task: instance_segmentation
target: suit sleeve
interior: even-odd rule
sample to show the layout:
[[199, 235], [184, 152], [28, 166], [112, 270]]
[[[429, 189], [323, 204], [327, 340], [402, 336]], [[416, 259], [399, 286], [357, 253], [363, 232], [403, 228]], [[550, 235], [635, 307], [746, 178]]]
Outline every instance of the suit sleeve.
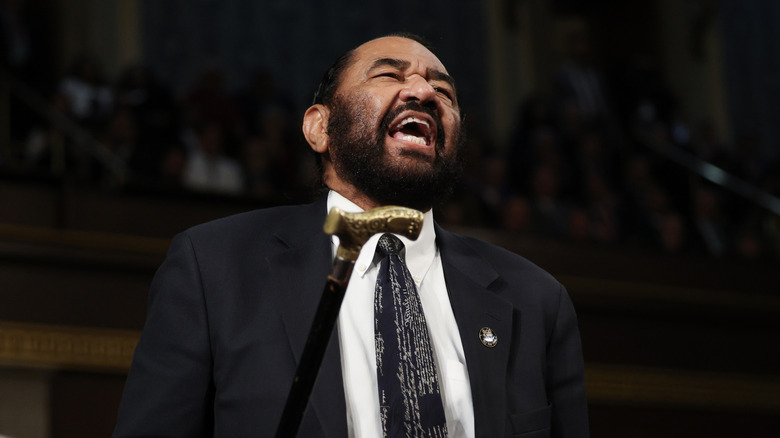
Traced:
[[157, 272], [151, 285], [146, 323], [136, 350], [123, 394], [116, 428], [113, 436], [117, 438], [148, 436], [165, 437], [190, 437], [211, 436], [213, 432], [213, 403], [212, 364], [207, 315], [203, 286], [193, 245], [187, 234], [180, 234], [173, 239], [167, 257]]
[[572, 303], [566, 290], [561, 286], [559, 296], [557, 313], [554, 329], [547, 348], [547, 383], [548, 399], [553, 407], [551, 422], [553, 438], [585, 438], [589, 436], [587, 406], [584, 377], [584, 367], [581, 343], [576, 314]]

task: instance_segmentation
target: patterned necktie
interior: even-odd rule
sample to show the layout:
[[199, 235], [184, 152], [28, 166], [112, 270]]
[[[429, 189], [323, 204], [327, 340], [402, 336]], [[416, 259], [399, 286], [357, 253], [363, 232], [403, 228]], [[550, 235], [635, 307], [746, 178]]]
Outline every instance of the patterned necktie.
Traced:
[[405, 246], [398, 238], [390, 234], [384, 234], [379, 240], [377, 251], [382, 257], [378, 273], [374, 301], [376, 358], [381, 422], [385, 437], [447, 437], [446, 421], [440, 391], [434, 357], [427, 326], [415, 285], [405, 263], [398, 255]]

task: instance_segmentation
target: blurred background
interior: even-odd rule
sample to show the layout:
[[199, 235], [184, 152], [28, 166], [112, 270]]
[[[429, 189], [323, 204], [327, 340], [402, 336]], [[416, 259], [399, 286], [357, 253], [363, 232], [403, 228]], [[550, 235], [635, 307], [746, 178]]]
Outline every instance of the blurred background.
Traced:
[[313, 158], [300, 132], [301, 117], [321, 76], [338, 55], [368, 39], [402, 30], [425, 36], [456, 81], [468, 132], [466, 171], [453, 198], [435, 210], [436, 219], [452, 229], [489, 240], [529, 258], [554, 274], [568, 289], [580, 314], [593, 437], [774, 437], [780, 433], [780, 203], [780, 5], [776, 0], [496, 0], [402, 1], [373, 4], [358, 1], [148, 0], [0, 0], [0, 434], [21, 438], [108, 436], [113, 428], [123, 383], [145, 315], [148, 286], [173, 234], [201, 222], [250, 209], [310, 201], [317, 191]]

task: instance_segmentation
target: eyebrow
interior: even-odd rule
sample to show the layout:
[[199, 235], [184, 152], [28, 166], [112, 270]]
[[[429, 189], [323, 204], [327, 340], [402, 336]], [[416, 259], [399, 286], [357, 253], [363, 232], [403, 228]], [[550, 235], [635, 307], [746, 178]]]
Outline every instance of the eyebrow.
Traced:
[[441, 81], [445, 82], [455, 91], [456, 89], [455, 82], [453, 78], [448, 74], [438, 70], [431, 68], [427, 68], [427, 75], [432, 79]]
[[391, 58], [380, 58], [376, 59], [368, 71], [383, 67], [388, 66], [401, 70], [408, 68], [412, 64], [408, 61]]
[[[379, 68], [387, 66], [395, 68], [399, 70], [405, 70], [412, 64], [408, 61], [392, 58], [380, 58], [375, 60], [369, 69], [369, 71]], [[442, 71], [429, 67], [426, 71], [427, 76], [432, 79], [445, 82], [455, 91], [456, 87], [454, 79], [448, 74]]]

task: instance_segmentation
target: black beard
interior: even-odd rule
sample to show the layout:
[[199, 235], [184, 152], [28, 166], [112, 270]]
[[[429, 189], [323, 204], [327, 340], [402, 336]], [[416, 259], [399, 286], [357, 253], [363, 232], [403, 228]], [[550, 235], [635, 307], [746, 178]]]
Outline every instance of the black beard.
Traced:
[[[383, 119], [378, 129], [374, 128], [370, 115], [366, 114], [366, 106], [355, 99], [347, 99], [337, 96], [333, 102], [328, 122], [329, 149], [332, 162], [337, 175], [380, 205], [397, 205], [425, 211], [442, 202], [451, 194], [460, 177], [462, 168], [461, 151], [463, 144], [460, 128], [454, 133], [454, 148], [448, 153], [445, 148], [445, 136], [440, 119], [434, 109], [422, 105], [415, 101], [404, 104], [388, 112]], [[437, 129], [437, 139], [433, 161], [427, 156], [411, 151], [407, 151], [403, 154], [415, 161], [410, 164], [393, 163], [389, 160], [385, 144], [392, 121], [402, 112], [409, 110], [421, 112], [431, 116]]]

